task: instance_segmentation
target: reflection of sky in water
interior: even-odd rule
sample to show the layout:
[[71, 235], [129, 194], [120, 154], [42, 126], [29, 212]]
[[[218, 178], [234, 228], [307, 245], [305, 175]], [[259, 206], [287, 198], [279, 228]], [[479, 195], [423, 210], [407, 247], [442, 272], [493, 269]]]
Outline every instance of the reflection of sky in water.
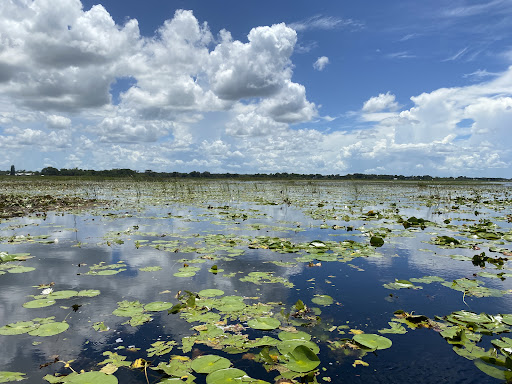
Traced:
[[[48, 338], [38, 338], [27, 335], [0, 336], [0, 370], [28, 372], [33, 382], [63, 366], [56, 365], [40, 370], [37, 366], [51, 360], [50, 356], [58, 355], [65, 360], [77, 358], [76, 368], [89, 369], [104, 358], [102, 352], [116, 347], [134, 345], [143, 349], [140, 354], [118, 351], [130, 360], [145, 356], [145, 350], [153, 341], [179, 339], [192, 333], [190, 324], [166, 312], [155, 313], [151, 322], [138, 327], [122, 325], [127, 319], [111, 315], [120, 300], [138, 300], [143, 304], [155, 301], [177, 302], [174, 297], [179, 290], [197, 291], [213, 287], [224, 290], [226, 295], [258, 296], [262, 302], [283, 302], [286, 311], [300, 298], [307, 306], [315, 306], [311, 301], [315, 294], [330, 294], [337, 304], [322, 308], [322, 321], [329, 325], [348, 325], [372, 334], [387, 326], [395, 311], [400, 309], [430, 316], [442, 316], [461, 309], [492, 313], [512, 313], [509, 297], [489, 298], [465, 297], [466, 306], [462, 299], [462, 294], [438, 283], [422, 284], [423, 289], [390, 291], [382, 285], [397, 280], [436, 274], [448, 281], [463, 277], [473, 278], [481, 269], [466, 261], [454, 260], [448, 256], [455, 254], [469, 256], [488, 250], [442, 249], [426, 242], [438, 234], [460, 237], [457, 231], [441, 227], [405, 230], [388, 217], [379, 221], [365, 220], [360, 215], [370, 210], [394, 212], [389, 202], [397, 199], [398, 214], [404, 218], [416, 216], [441, 224], [447, 219], [470, 225], [484, 216], [503, 217], [505, 213], [478, 207], [482, 214], [475, 218], [473, 207], [450, 212], [446, 205], [419, 206], [414, 204], [414, 197], [434, 192], [413, 186], [389, 191], [382, 197], [385, 187], [377, 184], [369, 191], [349, 185], [323, 189], [322, 185], [296, 184], [281, 189], [268, 182], [260, 182], [243, 191], [243, 198], [256, 203], [242, 203], [236, 199], [242, 187], [236, 182], [228, 186], [230, 197], [212, 198], [213, 183], [200, 205], [168, 202], [162, 209], [148, 199], [146, 210], [135, 210], [126, 201], [116, 216], [51, 214], [45, 218], [22, 218], [1, 223], [2, 250], [10, 253], [28, 252], [35, 257], [23, 265], [36, 267], [35, 271], [17, 275], [7, 273], [0, 277], [0, 325], [38, 317], [55, 316], [58, 321], [65, 319], [71, 324], [68, 332]], [[445, 341], [432, 330], [415, 330], [403, 335], [387, 335], [394, 343], [392, 349], [368, 355], [363, 359], [371, 364], [368, 368], [351, 368], [353, 360], [322, 346], [321, 359], [333, 381], [392, 383], [412, 378], [418, 382], [442, 382], [481, 383], [495, 381], [474, 368], [473, 363], [456, 355]], [[193, 259], [202, 255], [179, 252], [185, 246], [203, 247], [202, 239], [209, 234], [223, 234], [233, 236], [266, 236], [286, 238], [293, 242], [353, 240], [366, 243], [371, 232], [383, 226], [393, 229], [378, 257], [358, 258], [348, 263], [324, 262], [318, 267], [309, 267], [304, 262], [288, 268], [277, 266], [269, 261], [293, 261], [297, 254], [279, 254], [270, 250], [241, 247], [245, 253], [230, 260], [208, 260], [202, 264], [190, 264], [201, 268], [195, 276], [183, 279], [172, 275], [184, 264], [179, 259]], [[60, 300], [50, 308], [26, 309], [20, 305], [41, 291], [31, 286], [55, 281], [54, 289], [99, 289], [102, 293], [98, 297]], [[252, 271], [269, 271], [294, 283], [296, 287], [289, 289], [280, 284], [255, 285], [238, 279]], [[108, 264], [125, 261], [127, 271], [112, 276], [87, 276], [88, 267], [103, 261]], [[158, 250], [148, 246], [135, 247], [135, 241], [141, 239], [156, 240], [178, 240], [177, 252]], [[11, 244], [6, 237], [47, 235], [58, 243], [47, 244], [29, 243]], [[511, 289], [511, 279], [503, 280], [478, 277], [488, 288]], [[145, 382], [143, 375], [136, 377], [120, 370], [116, 375], [122, 383]], [[229, 278], [207, 272], [213, 264], [236, 276]], [[112, 331], [101, 333], [92, 330], [92, 324], [103, 320]], [[327, 207], [324, 219], [314, 219], [319, 202]], [[138, 268], [159, 265], [163, 270], [156, 272], [142, 272]], [[333, 225], [354, 226], [354, 231], [332, 230]], [[300, 202], [301, 208], [282, 203], [285, 198]], [[497, 223], [506, 232], [512, 227], [505, 220]], [[304, 229], [300, 232], [279, 230], [275, 226]], [[71, 304], [82, 304], [78, 312], [70, 312]], [[139, 236], [137, 232], [158, 234], [163, 237]], [[176, 192], [168, 185], [165, 190], [170, 196]], [[458, 193], [442, 188], [435, 193]], [[119, 186], [111, 185], [112, 193], [119, 193]], [[340, 218], [347, 214], [351, 217], [349, 223]], [[101, 195], [109, 192], [99, 188], [95, 193]], [[251, 228], [250, 224], [260, 224], [262, 229]], [[266, 200], [278, 205], [262, 205]], [[327, 224], [327, 229], [319, 229], [320, 224]], [[199, 237], [181, 238], [196, 233]], [[246, 219], [234, 213], [248, 214]], [[335, 333], [331, 337], [346, 337]]]

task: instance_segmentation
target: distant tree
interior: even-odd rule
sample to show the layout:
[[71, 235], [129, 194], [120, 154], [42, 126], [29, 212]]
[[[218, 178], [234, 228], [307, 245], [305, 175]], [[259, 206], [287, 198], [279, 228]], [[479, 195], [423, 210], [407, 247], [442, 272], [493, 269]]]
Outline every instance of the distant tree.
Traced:
[[60, 175], [60, 171], [56, 168], [52, 167], [46, 167], [41, 170], [41, 174], [46, 175]]
[[15, 166], [13, 165], [11, 165], [10, 171], [10, 175], [13, 176], [15, 175]]

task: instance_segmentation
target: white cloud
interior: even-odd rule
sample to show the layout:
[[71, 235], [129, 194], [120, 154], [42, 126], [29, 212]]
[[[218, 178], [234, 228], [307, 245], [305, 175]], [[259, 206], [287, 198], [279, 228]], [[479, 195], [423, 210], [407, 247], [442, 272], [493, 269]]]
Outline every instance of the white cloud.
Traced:
[[4, 48], [0, 52], [0, 67], [6, 70], [0, 81], [0, 91], [12, 97], [16, 104], [22, 104], [37, 110], [74, 110], [103, 106], [110, 102], [109, 86], [114, 77], [117, 64], [138, 48], [139, 44], [138, 26], [136, 20], [129, 20], [122, 28], [116, 25], [106, 10], [100, 5], [94, 6], [87, 12], [82, 11], [82, 4], [77, 0], [36, 0], [23, 6], [18, 2], [2, 2], [0, 9], [0, 34]]
[[140, 121], [128, 116], [105, 117], [97, 126], [90, 126], [89, 129], [97, 134], [100, 141], [105, 142], [129, 143], [142, 142], [152, 142], [156, 141], [161, 137], [167, 134], [172, 123], [161, 121]]
[[223, 39], [210, 54], [208, 73], [211, 87], [214, 93], [223, 99], [234, 100], [256, 97], [268, 97], [276, 94], [291, 77], [291, 64], [290, 57], [292, 53], [297, 39], [296, 32], [283, 23], [267, 27], [258, 27], [251, 30], [248, 36], [249, 43], [242, 43], [238, 41], [233, 41], [227, 33], [222, 34]]
[[[199, 21], [191, 11], [179, 10], [159, 28], [154, 36], [141, 37], [136, 19], [117, 26], [105, 8], [97, 6], [85, 11], [78, 0], [36, 0], [31, 1], [0, 1], [0, 150], [13, 156], [17, 168], [36, 169], [45, 163], [56, 167], [123, 168], [163, 170], [204, 171], [335, 173], [372, 171], [386, 173], [473, 174], [477, 175], [502, 174], [512, 163], [512, 142], [508, 133], [512, 120], [512, 68], [502, 74], [480, 70], [466, 76], [475, 81], [469, 86], [437, 89], [410, 97], [411, 106], [404, 110], [390, 91], [369, 98], [358, 112], [342, 114], [334, 121], [329, 116], [319, 117], [329, 122], [329, 130], [316, 130], [305, 124], [317, 117], [319, 106], [307, 98], [307, 87], [293, 81], [293, 53], [299, 51], [296, 30], [359, 28], [361, 23], [332, 17], [316, 16], [291, 25], [279, 24], [252, 28], [244, 40], [236, 40], [224, 29], [214, 38], [207, 23]], [[328, 57], [320, 57], [314, 67], [320, 71], [328, 64]], [[391, 55], [395, 58], [413, 57], [407, 50]], [[469, 49], [452, 56], [454, 60], [467, 57]], [[119, 84], [124, 77], [131, 79], [123, 89]]]
[[464, 73], [463, 78], [469, 78], [475, 81], [480, 81], [485, 78], [488, 77], [495, 77], [499, 75], [499, 73], [494, 72], [490, 72], [484, 69], [479, 69], [471, 73], [465, 74]]
[[289, 24], [289, 27], [297, 31], [313, 30], [314, 29], [328, 30], [340, 28], [344, 28], [359, 29], [365, 25], [363, 23], [352, 19], [343, 19], [338, 17], [330, 16], [315, 15], [307, 19]]
[[238, 113], [226, 126], [226, 133], [233, 136], [264, 136], [276, 133], [277, 132], [286, 130], [287, 126], [286, 124], [277, 122], [270, 117], [259, 115], [253, 108], [252, 110]]
[[71, 119], [68, 118], [63, 116], [57, 115], [48, 115], [47, 118], [47, 127], [50, 129], [65, 129], [70, 127], [71, 125]]
[[313, 65], [314, 69], [321, 71], [329, 64], [329, 58], [325, 56], [322, 56], [318, 58]]
[[386, 94], [382, 94], [382, 93], [377, 96], [371, 98], [365, 102], [361, 110], [368, 113], [379, 112], [386, 110], [394, 111], [398, 109], [400, 105], [395, 101], [396, 96], [387, 92]]
[[443, 60], [444, 61], [453, 61], [457, 60], [465, 55], [468, 50], [468, 47], [466, 47], [460, 50], [456, 53], [449, 57]]

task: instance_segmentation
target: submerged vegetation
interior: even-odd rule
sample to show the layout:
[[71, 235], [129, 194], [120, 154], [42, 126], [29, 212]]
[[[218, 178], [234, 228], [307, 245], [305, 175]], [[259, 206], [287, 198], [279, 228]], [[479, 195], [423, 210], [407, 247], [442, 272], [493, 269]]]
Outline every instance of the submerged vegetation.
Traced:
[[[394, 382], [419, 378], [429, 367], [426, 382], [471, 379], [512, 382], [512, 339], [505, 336], [512, 331], [511, 281], [512, 229], [510, 185], [489, 183], [456, 184], [432, 182], [303, 180], [264, 181], [169, 179], [148, 179], [8, 178], [0, 182], [3, 212], [0, 218], [0, 280], [3, 288], [0, 330], [1, 355], [0, 382], [21, 381], [59, 383], [312, 383], [352, 381], [369, 382]], [[410, 356], [425, 354], [424, 359], [411, 361]]]

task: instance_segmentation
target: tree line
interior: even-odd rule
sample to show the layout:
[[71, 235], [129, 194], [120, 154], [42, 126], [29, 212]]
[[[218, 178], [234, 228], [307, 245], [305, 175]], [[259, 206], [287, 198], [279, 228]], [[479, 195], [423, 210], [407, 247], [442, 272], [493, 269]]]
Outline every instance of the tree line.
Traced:
[[405, 180], [420, 181], [449, 180], [466, 181], [470, 180], [491, 181], [507, 181], [511, 179], [499, 178], [473, 178], [464, 176], [452, 177], [435, 177], [428, 175], [415, 176], [393, 175], [369, 174], [357, 173], [341, 175], [337, 174], [326, 175], [322, 174], [275, 173], [237, 174], [239, 173], [216, 173], [193, 171], [188, 173], [180, 172], [159, 172], [148, 170], [141, 172], [135, 170], [123, 168], [119, 168], [107, 170], [85, 170], [76, 168], [68, 169], [64, 168], [58, 169], [54, 167], [46, 167], [39, 171], [30, 171], [20, 170], [16, 171], [13, 164], [10, 170], [3, 174], [12, 175], [59, 176], [92, 177], [105, 177], [112, 178], [123, 177], [153, 179], [178, 178], [197, 178], [220, 179], [226, 178], [237, 179], [253, 178], [256, 179], [289, 179], [302, 180], [306, 179], [327, 180]]

